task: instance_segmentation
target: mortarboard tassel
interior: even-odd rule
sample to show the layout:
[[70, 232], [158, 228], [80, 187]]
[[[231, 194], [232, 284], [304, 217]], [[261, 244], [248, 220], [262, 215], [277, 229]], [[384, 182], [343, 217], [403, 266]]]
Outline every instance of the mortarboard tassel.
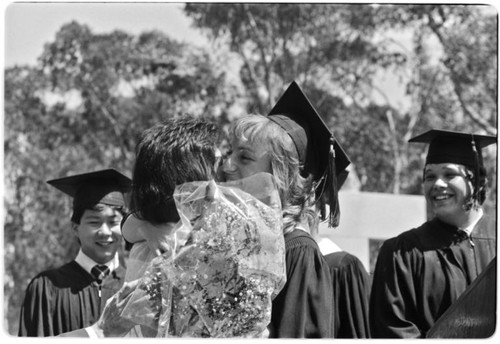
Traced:
[[480, 181], [479, 174], [479, 154], [477, 150], [476, 144], [474, 139], [474, 135], [472, 135], [472, 149], [474, 157], [474, 190], [472, 196], [472, 206], [476, 208], [479, 204], [479, 190], [480, 186], [479, 181]]
[[335, 140], [332, 136], [330, 139], [330, 149], [328, 157], [327, 176], [326, 182], [328, 191], [330, 212], [329, 217], [329, 227], [337, 227], [339, 223], [340, 213], [338, 198], [338, 191], [336, 173], [335, 155], [334, 144]]

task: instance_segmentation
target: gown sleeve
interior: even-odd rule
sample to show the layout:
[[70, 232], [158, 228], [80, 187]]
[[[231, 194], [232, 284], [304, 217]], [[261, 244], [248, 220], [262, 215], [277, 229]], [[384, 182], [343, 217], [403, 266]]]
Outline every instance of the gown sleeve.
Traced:
[[370, 331], [368, 315], [368, 311], [371, 282], [370, 277], [362, 264], [358, 258], [346, 252], [337, 252], [326, 256], [326, 259], [330, 266], [333, 282], [334, 298], [333, 303], [335, 311], [334, 316], [335, 329], [334, 338], [370, 338]]
[[273, 302], [270, 332], [270, 337], [281, 338], [328, 338], [333, 336], [332, 325], [332, 307], [333, 293], [330, 274], [328, 266], [312, 238], [303, 238], [286, 243], [286, 261], [287, 281], [284, 287]]
[[374, 274], [370, 299], [370, 322], [372, 337], [377, 338], [422, 338], [418, 325], [418, 316], [414, 274], [417, 270], [418, 262], [421, 261], [415, 251], [408, 248], [400, 237], [386, 241], [382, 246], [378, 256]]
[[38, 276], [31, 281], [27, 288], [24, 301], [21, 308], [19, 330], [18, 336], [40, 337], [45, 336], [53, 336], [54, 334], [52, 319], [51, 300], [50, 289], [47, 285], [48, 280], [42, 276]]

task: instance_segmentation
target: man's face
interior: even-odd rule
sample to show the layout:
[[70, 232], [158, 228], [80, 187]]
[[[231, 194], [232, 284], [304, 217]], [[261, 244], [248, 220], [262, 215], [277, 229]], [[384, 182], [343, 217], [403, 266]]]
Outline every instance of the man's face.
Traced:
[[113, 259], [121, 244], [121, 238], [120, 223], [123, 215], [118, 211], [108, 206], [100, 206], [93, 210], [85, 210], [82, 216], [79, 224], [74, 224], [75, 235], [79, 238], [82, 251], [89, 257], [98, 263], [103, 264]]

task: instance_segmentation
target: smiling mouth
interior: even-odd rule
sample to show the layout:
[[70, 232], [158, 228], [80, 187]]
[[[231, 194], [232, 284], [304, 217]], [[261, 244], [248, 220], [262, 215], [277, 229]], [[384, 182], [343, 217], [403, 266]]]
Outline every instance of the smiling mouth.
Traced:
[[109, 246], [113, 244], [113, 242], [96, 242], [97, 245], [102, 246], [104, 247]]
[[437, 201], [441, 201], [446, 200], [453, 197], [453, 195], [445, 194], [443, 195], [438, 195], [433, 197], [434, 200]]

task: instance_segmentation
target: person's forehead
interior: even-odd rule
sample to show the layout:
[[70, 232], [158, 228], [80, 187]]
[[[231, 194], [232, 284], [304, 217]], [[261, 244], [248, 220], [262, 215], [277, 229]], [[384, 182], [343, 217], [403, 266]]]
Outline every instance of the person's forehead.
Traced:
[[248, 140], [239, 139], [235, 139], [232, 143], [232, 150], [235, 151], [242, 151], [258, 155], [261, 155], [268, 152], [267, 148], [263, 142], [255, 142]]
[[254, 148], [259, 148], [265, 144], [263, 143], [266, 143], [268, 139], [265, 135], [254, 134], [252, 135], [243, 135], [243, 137], [233, 137], [232, 141], [231, 142], [232, 149], [234, 149], [236, 145], [238, 147], [251, 149]]
[[91, 217], [105, 217], [118, 216], [122, 216], [118, 209], [115, 208], [110, 206], [98, 204], [94, 209], [86, 209], [83, 214], [81, 218], [86, 217], [86, 218]]
[[428, 164], [425, 166], [425, 170], [428, 171], [448, 170], [465, 171], [466, 169], [467, 168], [463, 165], [454, 163], [440, 163], [436, 164]]

